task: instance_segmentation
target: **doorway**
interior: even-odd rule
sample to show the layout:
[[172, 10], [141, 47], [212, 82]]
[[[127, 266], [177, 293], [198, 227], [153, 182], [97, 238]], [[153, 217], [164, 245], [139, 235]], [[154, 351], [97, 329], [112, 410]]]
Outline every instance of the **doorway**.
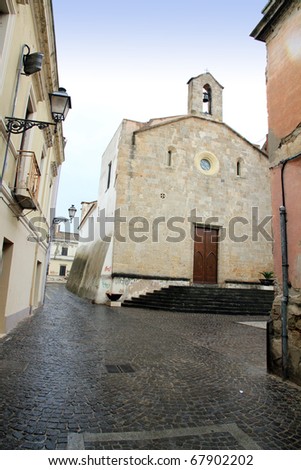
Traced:
[[13, 243], [8, 240], [4, 237], [2, 248], [0, 264], [0, 333], [5, 333], [6, 328], [6, 324], [5, 319], [7, 299], [9, 288], [9, 283], [13, 252]]
[[218, 262], [218, 230], [210, 227], [201, 227], [195, 226], [194, 251], [193, 281], [193, 282], [203, 284], [217, 284]]
[[40, 286], [41, 280], [42, 264], [39, 260], [38, 262], [37, 260], [35, 277], [34, 292], [34, 298], [33, 307], [35, 308], [39, 306], [40, 304]]

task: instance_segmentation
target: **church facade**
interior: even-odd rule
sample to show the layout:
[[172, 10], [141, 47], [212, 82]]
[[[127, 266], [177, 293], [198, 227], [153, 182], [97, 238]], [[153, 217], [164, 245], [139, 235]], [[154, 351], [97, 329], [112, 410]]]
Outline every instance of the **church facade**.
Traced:
[[209, 72], [188, 80], [188, 114], [156, 119], [143, 123], [124, 119], [107, 148], [102, 158], [98, 205], [92, 225], [97, 228], [90, 242], [82, 242], [77, 251], [67, 286], [71, 290], [98, 303], [107, 302], [107, 292], [122, 293], [122, 300], [171, 284], [230, 284], [259, 282], [260, 272], [272, 270], [271, 203], [270, 199], [268, 161], [266, 154], [223, 122], [222, 87]]

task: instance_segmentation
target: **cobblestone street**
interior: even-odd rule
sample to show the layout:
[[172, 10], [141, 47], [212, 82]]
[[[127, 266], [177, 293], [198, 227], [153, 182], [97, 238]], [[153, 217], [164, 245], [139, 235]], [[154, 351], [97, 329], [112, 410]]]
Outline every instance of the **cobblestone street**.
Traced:
[[59, 285], [48, 285], [45, 306], [0, 341], [0, 390], [1, 396], [0, 441], [1, 449], [230, 449], [301, 449], [301, 388], [266, 373], [266, 346], [265, 317], [204, 315], [110, 307], [92, 304], [75, 296]]

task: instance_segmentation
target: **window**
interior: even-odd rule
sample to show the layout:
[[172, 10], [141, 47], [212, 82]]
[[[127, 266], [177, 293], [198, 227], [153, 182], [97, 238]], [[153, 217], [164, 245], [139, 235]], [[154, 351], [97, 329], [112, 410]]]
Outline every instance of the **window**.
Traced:
[[167, 166], [171, 167], [172, 165], [172, 151], [170, 150], [168, 150], [167, 162]]
[[107, 188], [108, 190], [110, 186], [111, 176], [111, 171], [112, 163], [111, 161], [108, 165], [108, 169], [107, 184]]
[[239, 158], [236, 163], [236, 175], [237, 177], [241, 177], [242, 175], [243, 166], [243, 162], [241, 158]]
[[64, 256], [68, 256], [68, 248], [66, 247], [62, 247], [62, 250], [61, 255]]
[[200, 161], [200, 165], [203, 170], [205, 171], [209, 171], [211, 169], [211, 165], [210, 161], [206, 158], [202, 158]]
[[176, 154], [176, 148], [173, 146], [169, 146], [166, 153], [165, 154], [164, 161], [164, 165], [165, 165], [170, 168], [174, 166], [175, 160], [174, 158]]
[[64, 265], [60, 265], [59, 274], [61, 276], [65, 276], [66, 274], [66, 266]]
[[219, 171], [220, 166], [218, 158], [212, 153], [207, 151], [203, 151], [196, 154], [194, 160], [195, 167], [203, 174], [209, 176], [216, 175]]

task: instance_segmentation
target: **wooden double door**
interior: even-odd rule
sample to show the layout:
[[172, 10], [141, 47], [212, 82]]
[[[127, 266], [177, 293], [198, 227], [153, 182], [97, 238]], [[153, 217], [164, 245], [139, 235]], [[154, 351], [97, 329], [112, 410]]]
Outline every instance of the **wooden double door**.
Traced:
[[217, 284], [218, 262], [218, 229], [202, 227], [195, 227], [194, 252], [193, 283], [210, 284]]

